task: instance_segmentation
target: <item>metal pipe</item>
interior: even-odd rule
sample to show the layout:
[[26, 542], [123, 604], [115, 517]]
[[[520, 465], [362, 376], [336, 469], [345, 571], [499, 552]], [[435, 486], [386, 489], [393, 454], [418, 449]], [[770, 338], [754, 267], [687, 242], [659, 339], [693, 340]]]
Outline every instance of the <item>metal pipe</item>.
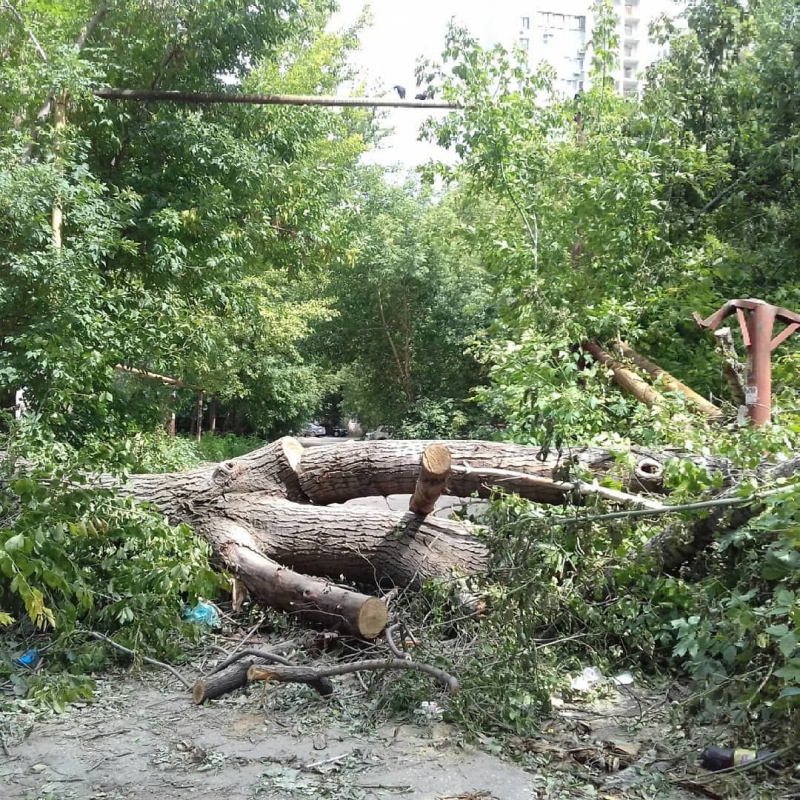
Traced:
[[303, 106], [387, 108], [437, 109], [456, 110], [463, 107], [459, 104], [434, 100], [418, 101], [368, 97], [342, 98], [332, 96], [260, 94], [250, 94], [234, 92], [198, 92], [170, 90], [101, 88], [92, 91], [96, 97], [110, 100], [148, 102], [166, 102], [203, 105], [220, 104], [288, 105]]
[[748, 349], [748, 380], [746, 390], [746, 402], [749, 417], [754, 425], [762, 425], [770, 421], [771, 411], [771, 352], [772, 332], [777, 310], [775, 306], [763, 303], [757, 305], [748, 315], [747, 324], [750, 342]]

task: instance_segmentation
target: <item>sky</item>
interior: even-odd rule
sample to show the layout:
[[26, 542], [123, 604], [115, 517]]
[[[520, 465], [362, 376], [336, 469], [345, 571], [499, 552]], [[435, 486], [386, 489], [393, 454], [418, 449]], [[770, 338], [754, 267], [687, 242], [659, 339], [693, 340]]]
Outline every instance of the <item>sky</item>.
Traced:
[[[414, 69], [419, 56], [439, 60], [444, 46], [445, 34], [449, 20], [454, 17], [481, 40], [488, 36], [499, 6], [511, 7], [513, 0], [371, 0], [372, 25], [361, 34], [362, 49], [352, 57], [353, 63], [358, 66], [371, 89], [381, 85], [390, 94], [392, 85], [399, 84], [407, 87], [409, 99], [415, 92]], [[382, 142], [381, 149], [370, 153], [364, 159], [366, 163], [377, 163], [388, 166], [398, 163], [408, 168], [425, 163], [432, 158], [451, 161], [446, 152], [432, 144], [417, 141], [419, 127], [429, 115], [442, 115], [446, 112], [403, 109], [389, 111], [383, 125], [394, 129], [394, 133]], [[365, 0], [339, 0], [340, 10], [331, 20], [330, 27], [335, 30], [347, 27], [357, 20], [366, 4]]]

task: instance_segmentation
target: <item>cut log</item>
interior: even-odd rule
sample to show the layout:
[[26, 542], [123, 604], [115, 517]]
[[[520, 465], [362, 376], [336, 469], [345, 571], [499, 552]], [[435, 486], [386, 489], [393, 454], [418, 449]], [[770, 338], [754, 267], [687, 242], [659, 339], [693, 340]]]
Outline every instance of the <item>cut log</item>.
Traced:
[[385, 605], [381, 599], [340, 588], [327, 582], [300, 574], [267, 558], [239, 541], [248, 535], [236, 525], [225, 524], [227, 541], [218, 548], [225, 564], [244, 585], [253, 598], [305, 620], [322, 624], [365, 639], [374, 639], [382, 632], [388, 622], [388, 613]]
[[680, 394], [703, 414], [710, 419], [718, 419], [722, 418], [722, 410], [687, 386], [661, 367], [641, 355], [624, 342], [619, 342], [617, 347], [620, 353], [638, 367], [646, 372], [666, 390]]
[[[629, 491], [663, 492], [663, 466], [672, 458], [689, 457], [708, 468], [728, 471], [724, 459], [714, 460], [674, 450], [652, 451], [641, 448], [633, 448], [633, 469], [624, 469], [612, 452], [600, 448], [576, 447], [561, 456], [557, 452], [507, 443], [464, 440], [449, 440], [438, 443], [448, 447], [453, 465], [468, 464], [471, 469], [452, 473], [448, 481], [448, 494], [459, 497], [489, 496], [494, 485], [536, 502], [561, 505], [565, 498], [565, 488], [554, 483], [553, 479], [572, 464], [581, 471], [587, 470], [599, 479], [611, 475]], [[411, 440], [386, 440], [317, 447], [304, 451], [298, 469], [299, 486], [310, 501], [319, 505], [341, 503], [359, 497], [414, 493], [419, 473], [420, 458], [427, 447], [436, 442]], [[542, 478], [539, 482], [505, 476], [499, 477], [481, 471], [499, 469]]]
[[649, 407], [658, 404], [665, 403], [662, 395], [639, 376], [616, 361], [596, 342], [585, 342], [583, 346], [597, 362], [608, 367], [611, 371], [615, 382], [626, 392]]
[[430, 514], [434, 509], [435, 505], [445, 488], [451, 471], [451, 459], [449, 450], [445, 445], [434, 444], [427, 447], [422, 454], [420, 468], [420, 474], [413, 494], [409, 504], [409, 509], [412, 513], [424, 515]]

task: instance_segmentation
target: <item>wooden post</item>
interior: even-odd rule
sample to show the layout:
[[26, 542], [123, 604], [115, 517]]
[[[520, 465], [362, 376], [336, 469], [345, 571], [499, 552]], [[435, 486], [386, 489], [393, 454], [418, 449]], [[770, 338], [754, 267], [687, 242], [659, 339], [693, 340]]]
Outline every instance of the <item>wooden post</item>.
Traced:
[[409, 504], [409, 510], [416, 514], [427, 515], [433, 511], [436, 503], [443, 491], [451, 471], [451, 457], [448, 448], [443, 445], [435, 444], [427, 447], [421, 456], [421, 468], [414, 493]]

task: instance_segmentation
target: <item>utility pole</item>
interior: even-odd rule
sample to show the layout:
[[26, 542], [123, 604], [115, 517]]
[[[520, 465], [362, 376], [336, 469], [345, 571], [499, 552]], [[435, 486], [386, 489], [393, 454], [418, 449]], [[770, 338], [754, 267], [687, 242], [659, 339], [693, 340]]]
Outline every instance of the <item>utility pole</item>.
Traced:
[[[758, 299], [737, 299], [728, 301], [718, 311], [704, 319], [695, 311], [692, 316], [700, 327], [715, 330], [725, 318], [735, 313], [738, 319], [747, 353], [747, 384], [745, 390], [745, 400], [752, 425], [763, 425], [771, 420], [771, 352], [800, 328], [800, 314], [767, 303]], [[786, 327], [773, 338], [773, 330], [776, 320], [785, 323]]]

